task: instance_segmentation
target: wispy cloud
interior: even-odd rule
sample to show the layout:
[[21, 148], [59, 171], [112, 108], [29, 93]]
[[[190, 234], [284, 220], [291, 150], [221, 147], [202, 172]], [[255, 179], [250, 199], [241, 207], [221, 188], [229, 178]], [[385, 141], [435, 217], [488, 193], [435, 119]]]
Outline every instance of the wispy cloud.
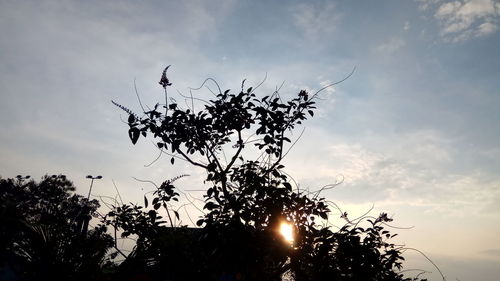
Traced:
[[[322, 130], [314, 129], [309, 131], [302, 145], [309, 147], [315, 146], [315, 151], [295, 154], [289, 166], [292, 172], [303, 185], [314, 189], [326, 184], [330, 184], [342, 177], [345, 181], [333, 192], [338, 199], [361, 203], [373, 202], [380, 207], [388, 208], [402, 206], [412, 206], [424, 208], [427, 212], [456, 217], [494, 215], [500, 213], [500, 208], [496, 207], [500, 199], [500, 181], [494, 176], [478, 169], [467, 171], [457, 169], [454, 173], [448, 172], [455, 162], [470, 161], [457, 149], [455, 141], [433, 130], [420, 130], [404, 134], [379, 136], [373, 134], [355, 142], [344, 139]], [[308, 178], [314, 174], [314, 179]]]
[[332, 97], [330, 96], [336, 92], [336, 90], [335, 86], [329, 86], [334, 83], [334, 82], [328, 79], [326, 80], [324, 80], [319, 83], [321, 87], [325, 88], [325, 90], [329, 99], [330, 98]]
[[411, 26], [409, 21], [406, 21], [403, 26], [403, 28], [406, 32], [407, 31], [411, 28]]
[[295, 22], [295, 24], [308, 38], [316, 38], [321, 36], [330, 35], [335, 30], [340, 18], [340, 13], [336, 10], [335, 6], [331, 1], [324, 4], [312, 3], [301, 3], [291, 8]]
[[441, 35], [446, 41], [457, 42], [462, 42], [472, 38], [487, 36], [496, 32], [498, 28], [500, 17], [500, 3], [494, 0], [461, 0], [463, 1], [439, 2], [419, 1], [422, 7], [428, 8], [432, 3], [435, 10], [434, 16], [439, 22]]
[[426, 10], [432, 6], [433, 5], [439, 2], [441, 0], [416, 0], [416, 1], [419, 5], [419, 9], [422, 10]]
[[405, 46], [405, 44], [406, 44], [404, 40], [400, 38], [392, 38], [374, 48], [374, 51], [378, 53], [387, 54], [391, 54], [395, 52]]

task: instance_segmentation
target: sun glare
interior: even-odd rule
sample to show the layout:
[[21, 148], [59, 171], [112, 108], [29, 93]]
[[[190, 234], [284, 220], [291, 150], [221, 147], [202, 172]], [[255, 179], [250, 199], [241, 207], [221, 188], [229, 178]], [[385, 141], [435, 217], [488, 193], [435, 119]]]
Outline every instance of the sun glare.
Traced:
[[293, 243], [294, 238], [293, 235], [293, 225], [287, 222], [282, 222], [280, 226], [280, 233], [287, 242], [292, 243]]

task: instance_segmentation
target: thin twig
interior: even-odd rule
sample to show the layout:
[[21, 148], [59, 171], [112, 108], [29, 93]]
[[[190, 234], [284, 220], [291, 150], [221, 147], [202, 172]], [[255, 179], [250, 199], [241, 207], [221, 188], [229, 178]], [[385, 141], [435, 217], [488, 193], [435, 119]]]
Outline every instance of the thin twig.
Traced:
[[339, 81], [329, 84], [320, 89], [312, 96], [311, 95], [311, 99], [315, 97], [321, 92], [325, 90], [330, 87], [334, 86], [343, 82], [351, 77], [354, 73], [356, 69], [356, 66], [354, 66], [351, 72], [345, 77]]
[[255, 92], [255, 90], [257, 90], [267, 79], [267, 77], [268, 73], [266, 71], [264, 79], [255, 87], [252, 89], [251, 93]]
[[135, 93], [136, 95], [140, 106], [143, 111], [144, 114], [146, 111], [143, 106], [139, 95], [138, 92], [136, 82], [136, 78], [134, 78], [134, 85]]
[[139, 179], [135, 177], [131, 177], [135, 180], [139, 182], [148, 183], [149, 183], [153, 185], [158, 189], [159, 189], [158, 185], [152, 181], [151, 180], [147, 180]]
[[417, 249], [409, 247], [406, 247], [401, 250], [413, 250], [419, 253], [427, 259], [439, 272], [439, 273], [443, 279], [443, 281], [446, 281], [446, 279], [444, 275], [441, 271], [439, 267], [426, 255], [421, 251]]
[[304, 127], [301, 132], [297, 138], [287, 150], [285, 154], [281, 157], [284, 158], [287, 156], [287, 155], [295, 145], [300, 139], [302, 136], [305, 130], [305, 127]]
[[117, 193], [120, 199], [120, 202], [123, 206], [123, 201], [119, 191], [114, 181], [114, 179], [112, 179], [112, 182]]
[[216, 80], [212, 78], [209, 78], [205, 79], [203, 83], [199, 86], [201, 87], [195, 88], [190, 88], [188, 89], [195, 90], [200, 90], [208, 81], [212, 81], [217, 87], [219, 91], [219, 94], [222, 94], [221, 88], [220, 87]]
[[144, 167], [149, 167], [159, 160], [162, 154], [163, 154], [163, 150], [161, 149], [156, 145], [155, 145], [159, 150], [160, 153], [159, 154], [153, 161], [148, 164], [144, 165]]

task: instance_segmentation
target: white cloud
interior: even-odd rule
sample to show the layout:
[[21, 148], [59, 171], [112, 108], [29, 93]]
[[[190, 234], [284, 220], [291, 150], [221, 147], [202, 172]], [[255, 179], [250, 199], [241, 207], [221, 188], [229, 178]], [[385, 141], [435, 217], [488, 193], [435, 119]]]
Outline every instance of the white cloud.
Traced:
[[499, 15], [500, 9], [499, 3], [494, 0], [465, 0], [463, 1], [459, 1], [447, 2], [440, 5], [439, 6], [434, 14], [435, 18], [439, 20], [441, 29], [441, 34], [445, 40], [456, 42], [464, 41], [471, 38], [483, 36], [494, 33], [498, 28]]
[[460, 2], [456, 1], [455, 2], [451, 2], [441, 5], [436, 13], [436, 16], [446, 16], [450, 15], [454, 13], [460, 8], [461, 4]]
[[486, 22], [478, 26], [478, 35], [483, 36], [493, 33], [497, 30], [498, 30], [498, 25], [495, 24], [491, 22]]

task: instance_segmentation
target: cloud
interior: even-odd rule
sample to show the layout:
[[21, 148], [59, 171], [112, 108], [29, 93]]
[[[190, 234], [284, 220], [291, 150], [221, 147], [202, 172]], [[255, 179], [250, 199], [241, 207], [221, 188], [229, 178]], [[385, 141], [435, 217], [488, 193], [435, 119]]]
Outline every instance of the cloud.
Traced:
[[403, 28], [405, 31], [409, 30], [411, 26], [410, 27], [410, 22], [408, 21], [407, 20], [404, 24]]
[[426, 10], [431, 6], [439, 2], [439, 0], [416, 0], [416, 1], [419, 5], [419, 9], [422, 10]]
[[335, 86], [328, 86], [335, 83], [328, 79], [323, 81], [322, 81], [319, 83], [321, 87], [328, 87], [325, 90], [326, 93], [329, 100], [331, 99], [331, 95], [335, 93], [336, 91], [336, 90]]
[[309, 129], [301, 141], [301, 146], [315, 148], [305, 151], [293, 152], [286, 164], [290, 172], [303, 187], [315, 190], [324, 185], [330, 184], [344, 178], [343, 183], [329, 193], [337, 200], [352, 203], [373, 203], [383, 209], [391, 209], [403, 206], [412, 206], [447, 217], [496, 216], [500, 213], [500, 179], [478, 167], [472, 170], [456, 168], [457, 163], [471, 161], [457, 146], [456, 140], [433, 130], [418, 130], [402, 134], [386, 135], [370, 134], [356, 140], [349, 139], [318, 129]]
[[456, 1], [443, 3], [437, 6], [434, 16], [439, 22], [442, 36], [445, 40], [453, 42], [461, 42], [472, 38], [485, 36], [494, 33], [498, 28], [498, 23], [500, 16], [500, 3], [493, 0], [467, 0], [463, 1]]
[[[62, 172], [73, 178], [78, 185], [80, 173], [90, 173], [97, 171], [107, 178], [130, 180], [129, 175], [149, 177], [152, 170], [142, 167], [155, 159], [157, 152], [148, 140], [132, 148], [120, 120], [121, 112], [110, 103], [111, 99], [123, 104], [135, 111], [139, 108], [133, 89], [134, 76], [144, 105], [152, 105], [161, 97], [158, 79], [166, 63], [173, 64], [175, 71], [171, 73], [176, 88], [183, 89], [185, 84], [192, 86], [191, 81], [199, 81], [194, 73], [214, 71], [214, 64], [206, 54], [201, 43], [214, 38], [231, 7], [232, 1], [221, 0], [211, 4], [193, 1], [174, 2], [159, 6], [139, 4], [135, 2], [86, 4], [75, 1], [56, 4], [52, 1], [28, 1], [24, 2], [0, 1], [0, 33], [10, 38], [0, 42], [0, 71], [2, 90], [0, 108], [0, 119], [5, 120], [0, 126], [1, 132], [8, 132], [0, 136], [0, 155], [4, 156], [0, 164], [2, 177], [22, 173], [34, 176], [47, 172], [56, 173]], [[169, 169], [153, 179], [174, 176], [177, 170]], [[123, 190], [136, 190], [135, 182], [129, 185], [123, 184]], [[134, 195], [142, 196], [139, 191], [134, 191]], [[176, 77], [187, 77], [181, 81]], [[80, 186], [89, 186], [84, 182]]]
[[404, 40], [400, 38], [392, 38], [390, 39], [384, 43], [374, 48], [374, 51], [378, 53], [387, 54], [392, 54], [398, 50], [405, 46], [405, 44], [406, 44]]
[[335, 30], [340, 19], [340, 15], [333, 3], [329, 2], [325, 4], [317, 5], [310, 3], [302, 3], [292, 7], [292, 12], [295, 24], [308, 38], [315, 38], [330, 34]]
[[491, 22], [486, 22], [479, 25], [478, 30], [478, 35], [480, 36], [484, 36], [493, 33], [498, 29], [498, 25], [495, 24]]

